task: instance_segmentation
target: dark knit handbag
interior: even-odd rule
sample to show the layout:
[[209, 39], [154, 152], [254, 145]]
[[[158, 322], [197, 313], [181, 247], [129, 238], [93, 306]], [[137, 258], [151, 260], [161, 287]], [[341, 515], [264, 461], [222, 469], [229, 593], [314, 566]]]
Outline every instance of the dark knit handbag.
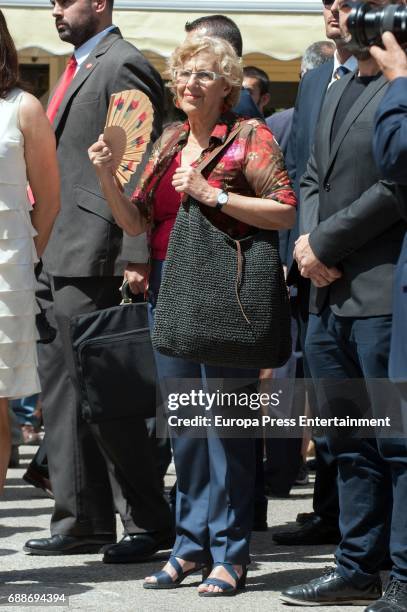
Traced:
[[[155, 313], [155, 323], [152, 338], [154, 348], [164, 354], [206, 364], [246, 368], [279, 367], [287, 361], [291, 353], [290, 316], [289, 300], [278, 249], [278, 231], [260, 230], [253, 235], [237, 241], [214, 226], [201, 211], [200, 204], [190, 197], [180, 207], [171, 236]], [[205, 160], [205, 167], [213, 158], [211, 154], [211, 159]]]

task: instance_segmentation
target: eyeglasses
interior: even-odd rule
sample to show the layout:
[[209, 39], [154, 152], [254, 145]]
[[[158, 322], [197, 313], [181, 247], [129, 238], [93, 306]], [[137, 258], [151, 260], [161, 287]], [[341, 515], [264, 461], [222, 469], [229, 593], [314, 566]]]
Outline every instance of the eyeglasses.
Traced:
[[194, 72], [194, 71], [180, 69], [175, 71], [173, 75], [174, 79], [177, 83], [187, 83], [193, 75], [197, 81], [201, 84], [206, 84], [214, 81], [222, 77], [223, 75], [212, 71], [208, 71], [204, 70]]

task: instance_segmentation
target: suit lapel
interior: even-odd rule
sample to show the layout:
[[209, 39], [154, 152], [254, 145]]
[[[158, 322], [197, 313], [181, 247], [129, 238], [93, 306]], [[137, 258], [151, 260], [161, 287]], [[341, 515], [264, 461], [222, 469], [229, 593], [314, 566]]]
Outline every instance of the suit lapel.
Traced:
[[310, 134], [314, 135], [319, 116], [322, 108], [329, 82], [331, 78], [333, 67], [333, 60], [327, 62], [320, 67], [316, 69], [318, 77], [313, 79], [311, 83], [311, 95], [308, 100], [310, 109], [309, 112], [309, 119], [310, 123], [309, 130]]
[[324, 101], [325, 102], [321, 113], [319, 126], [322, 132], [321, 137], [321, 158], [324, 164], [330, 159], [330, 137], [332, 129], [332, 125], [337, 109], [338, 105], [343, 93], [349, 82], [353, 77], [353, 73], [343, 76], [339, 81], [338, 81], [331, 85], [331, 86], [326, 93]]
[[[326, 172], [329, 172], [331, 166], [334, 160], [340, 146], [350, 128], [360, 114], [370, 102], [376, 93], [385, 86], [387, 82], [384, 75], [371, 82], [357, 99], [347, 114], [337, 133], [334, 141], [330, 150]], [[326, 124], [329, 129], [329, 133], [325, 135], [325, 140], [329, 146], [333, 120], [340, 98], [348, 82], [355, 77], [355, 74], [344, 76], [339, 82], [336, 94], [336, 103], [334, 107], [330, 112], [329, 119]]]
[[53, 124], [56, 131], [61, 120], [70, 101], [79, 88], [80, 88], [96, 67], [98, 62], [92, 62], [91, 55], [87, 59], [86, 63], [92, 63], [92, 67], [88, 69], [84, 66], [82, 66], [70, 85], [63, 99], [59, 108]]
[[316, 97], [318, 100], [318, 93], [319, 95], [319, 99], [316, 105], [317, 116], [316, 119], [318, 119], [326, 94], [332, 75], [334, 63], [332, 59], [322, 65], [320, 69], [321, 72], [319, 82], [316, 86]]
[[96, 68], [100, 61], [98, 58], [104, 54], [121, 35], [119, 29], [115, 28], [106, 35], [89, 55], [74, 78], [67, 91], [63, 99], [59, 108], [53, 124], [55, 131], [57, 131], [60, 122], [72, 98]]

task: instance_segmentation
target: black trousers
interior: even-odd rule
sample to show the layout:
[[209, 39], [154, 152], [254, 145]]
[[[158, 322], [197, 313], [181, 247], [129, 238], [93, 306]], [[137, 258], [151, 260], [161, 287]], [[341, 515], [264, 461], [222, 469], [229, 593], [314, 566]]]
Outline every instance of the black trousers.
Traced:
[[[338, 526], [339, 517], [338, 476], [337, 460], [330, 450], [326, 436], [318, 436], [313, 439], [315, 447], [316, 470], [313, 499], [313, 509], [315, 513], [333, 526]], [[300, 276], [297, 280], [297, 288], [298, 294], [297, 307], [294, 311], [294, 315], [297, 319], [300, 343], [303, 353], [303, 362], [304, 378], [311, 379], [311, 374], [307, 351], [305, 347], [309, 315], [309, 303], [310, 281]], [[307, 389], [309, 402], [313, 413], [317, 411], [317, 402], [313, 385], [309, 384]]]
[[[270, 438], [266, 437], [265, 443], [266, 451], [266, 460], [264, 465], [265, 479], [272, 495], [284, 497], [288, 496], [297, 478], [302, 458], [301, 454], [302, 442], [302, 438]], [[292, 379], [293, 402], [295, 393], [294, 388], [297, 378], [302, 378], [303, 376], [301, 360], [295, 359], [294, 361], [290, 361], [282, 367], [276, 375], [279, 377]], [[296, 298], [291, 297], [290, 302], [292, 314], [292, 329], [293, 351], [296, 351], [296, 346], [299, 342], [299, 335], [298, 324], [296, 314]], [[302, 405], [305, 401], [305, 392], [302, 403]]]
[[[392, 576], [407, 582], [407, 535], [406, 524], [407, 486], [407, 446], [405, 438], [376, 437], [360, 438], [333, 434], [328, 437], [329, 452], [337, 459], [340, 509], [340, 521], [341, 541], [336, 552], [337, 569], [342, 575], [361, 587], [367, 585], [379, 570], [390, 546], [390, 554], [393, 564]], [[306, 344], [310, 368], [317, 385], [317, 396], [322, 416], [350, 414], [355, 415], [355, 405], [362, 416], [369, 407], [374, 418], [382, 415], [386, 405], [398, 407], [398, 396], [394, 389], [386, 386], [386, 398], [378, 392], [371, 379], [387, 379], [391, 329], [391, 316], [356, 318], [336, 317], [327, 307], [320, 316], [310, 315]], [[365, 384], [349, 385], [351, 379], [358, 379]]]
[[[152, 445], [143, 419], [137, 418], [109, 421], [98, 424], [89, 424], [82, 418], [78, 401], [79, 389], [75, 370], [69, 330], [71, 316], [117, 305], [120, 299], [119, 288], [121, 281], [120, 277], [86, 278], [50, 277], [53, 315], [58, 335], [52, 343], [40, 346], [39, 357], [43, 399], [43, 415], [47, 438], [48, 465], [55, 498], [55, 505], [51, 521], [51, 533], [78, 536], [97, 534], [116, 534], [115, 509], [119, 510], [126, 533], [135, 533], [141, 531], [163, 531], [172, 529], [170, 510], [161, 492], [160, 482]], [[136, 388], [133, 401], [137, 402]]]

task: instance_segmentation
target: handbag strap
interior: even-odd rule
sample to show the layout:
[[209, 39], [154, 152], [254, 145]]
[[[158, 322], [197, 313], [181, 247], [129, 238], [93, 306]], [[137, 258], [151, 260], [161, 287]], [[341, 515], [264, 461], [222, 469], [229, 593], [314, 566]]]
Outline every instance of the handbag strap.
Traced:
[[[243, 256], [240, 242], [238, 240], [234, 240], [237, 252], [237, 272], [235, 286], [236, 297], [242, 314], [248, 325], [252, 324], [246, 315], [240, 299], [240, 286], [242, 281], [243, 265]], [[231, 143], [241, 130], [244, 127], [241, 121], [238, 126], [233, 129], [229, 134], [226, 140], [212, 151], [196, 168], [197, 170], [201, 171], [211, 163], [225, 147]]]
[[240, 131], [243, 129], [243, 125], [241, 121], [238, 126], [233, 129], [229, 134], [225, 141], [219, 146], [214, 148], [208, 156], [203, 159], [201, 163], [196, 166], [196, 169], [202, 172], [202, 170], [208, 166], [218, 155], [227, 145], [231, 143]]

